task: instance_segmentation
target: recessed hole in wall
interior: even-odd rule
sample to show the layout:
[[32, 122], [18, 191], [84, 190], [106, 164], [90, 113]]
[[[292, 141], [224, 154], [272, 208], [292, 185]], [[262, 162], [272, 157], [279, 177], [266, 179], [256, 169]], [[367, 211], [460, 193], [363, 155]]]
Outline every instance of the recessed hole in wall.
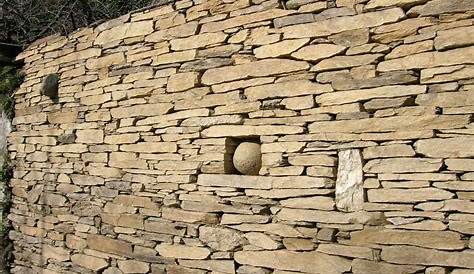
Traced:
[[258, 175], [261, 167], [261, 156], [260, 139], [257, 137], [243, 137], [241, 138], [227, 138], [225, 144], [226, 149], [225, 153], [224, 162], [224, 169], [226, 174]]
[[52, 99], [56, 99], [58, 96], [58, 86], [59, 78], [58, 74], [48, 74], [44, 80], [43, 80], [41, 88], [41, 94], [47, 96]]

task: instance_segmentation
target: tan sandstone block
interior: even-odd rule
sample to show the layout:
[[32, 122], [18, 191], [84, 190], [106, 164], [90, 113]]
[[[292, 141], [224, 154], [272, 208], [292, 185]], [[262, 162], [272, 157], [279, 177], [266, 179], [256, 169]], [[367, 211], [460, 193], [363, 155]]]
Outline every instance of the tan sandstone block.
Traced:
[[269, 250], [274, 250], [281, 246], [281, 245], [270, 237], [266, 235], [263, 233], [253, 232], [249, 232], [251, 233], [247, 233], [244, 235], [245, 237], [251, 245], [264, 249]]
[[78, 112], [76, 111], [63, 111], [61, 112], [53, 112], [49, 114], [48, 115], [48, 119], [49, 123], [56, 123], [60, 124], [65, 123], [75, 123], [78, 116]]
[[297, 61], [285, 59], [266, 59], [263, 60], [231, 66], [209, 69], [203, 75], [201, 80], [203, 84], [210, 85], [252, 77], [258, 77], [267, 76], [291, 72], [309, 69], [309, 64], [303, 61]]
[[306, 46], [291, 54], [292, 57], [303, 60], [315, 62], [331, 57], [343, 52], [346, 48], [345, 46], [329, 44], [319, 44], [315, 45], [310, 45]]
[[260, 59], [265, 58], [271, 58], [288, 55], [297, 50], [309, 42], [309, 39], [305, 38], [301, 39], [286, 40], [279, 42], [267, 45], [262, 46], [255, 49], [254, 52], [255, 57]]
[[324, 85], [315, 83], [307, 80], [297, 80], [295, 81], [289, 81], [256, 86], [245, 89], [245, 94], [248, 99], [253, 101], [258, 100], [270, 98], [287, 97], [306, 95], [319, 94], [333, 91], [332, 90], [332, 86], [328, 84]]
[[472, 95], [472, 91], [461, 91], [457, 92], [452, 92], [430, 93], [424, 94], [417, 96], [416, 100], [415, 102], [419, 105], [427, 106], [448, 107], [461, 107], [465, 106], [474, 105], [474, 99]]
[[279, 220], [294, 221], [299, 221], [312, 222], [334, 224], [377, 224], [385, 221], [385, 217], [379, 212], [366, 212], [362, 211], [346, 213], [341, 212], [329, 211], [325, 211], [305, 209], [300, 209], [284, 208], [276, 215]]
[[410, 131], [414, 129], [421, 130], [431, 129], [458, 128], [463, 127], [469, 123], [467, 115], [425, 115], [423, 116], [403, 116], [393, 117], [377, 118], [359, 119], [356, 124], [351, 120], [332, 121], [316, 122], [309, 125], [309, 129], [310, 133], [348, 132], [353, 133], [369, 132], [388, 131]]
[[109, 144], [129, 144], [136, 143], [140, 138], [140, 137], [138, 133], [130, 133], [126, 134], [110, 135], [105, 136], [104, 143]]
[[148, 104], [138, 105], [127, 107], [120, 107], [111, 109], [111, 114], [113, 118], [128, 118], [140, 116], [152, 116], [161, 115], [169, 112], [173, 107], [173, 105], [169, 103], [159, 103], [155, 104]]
[[325, 253], [327, 254], [347, 257], [358, 258], [373, 260], [375, 256], [374, 251], [371, 249], [366, 247], [352, 246], [336, 244], [319, 244], [317, 250], [319, 252]]
[[213, 22], [206, 23], [202, 25], [201, 29], [201, 33], [212, 32], [228, 29], [248, 24], [267, 20], [284, 16], [285, 16], [294, 12], [280, 9], [270, 9], [265, 11], [252, 13], [245, 15], [233, 17], [229, 19], [221, 21]]
[[88, 152], [88, 149], [86, 145], [82, 144], [67, 144], [65, 145], [58, 145], [50, 148], [49, 152], [53, 152], [72, 153], [81, 153]]
[[56, 247], [45, 244], [42, 247], [42, 254], [41, 254], [44, 259], [53, 259], [59, 262], [63, 262], [69, 260], [70, 256], [69, 257], [70, 251], [64, 248], [60, 247]]
[[424, 4], [429, 0], [371, 0], [366, 4], [365, 9], [366, 10], [374, 10], [380, 8], [394, 6], [403, 7], [401, 8], [406, 8], [420, 4]]
[[350, 260], [340, 257], [328, 255], [323, 253], [315, 252], [309, 252], [299, 253], [282, 250], [279, 251], [240, 251], [235, 253], [235, 260], [241, 264], [263, 267], [280, 270], [286, 270], [312, 273], [327, 274], [340, 274], [351, 269]]
[[373, 173], [399, 173], [422, 172], [429, 172], [438, 171], [441, 167], [443, 163], [441, 159], [419, 158], [388, 158], [386, 159], [377, 159], [371, 160], [365, 164], [364, 168], [364, 172]]
[[314, 197], [292, 198], [280, 201], [280, 204], [284, 207], [291, 208], [308, 209], [329, 210], [333, 210], [335, 205], [334, 199], [330, 197], [318, 196], [320, 197], [316, 196]]
[[273, 135], [279, 134], [283, 135], [290, 134], [298, 134], [303, 132], [303, 128], [296, 126], [274, 126], [270, 125], [266, 126], [262, 126], [228, 125], [220, 125], [216, 126], [213, 126], [209, 128], [202, 131], [202, 135], [207, 138], [212, 137], [222, 137], [245, 136]]
[[120, 146], [120, 150], [123, 151], [129, 152], [150, 153], [159, 153], [176, 152], [177, 150], [177, 145], [176, 143], [168, 142], [139, 142], [141, 143], [131, 144], [125, 144]]
[[455, 138], [438, 138], [432, 139], [420, 140], [415, 143], [415, 148], [416, 152], [430, 157], [441, 157], [445, 158], [450, 157], [474, 157], [474, 138], [468, 137], [457, 137]]
[[370, 245], [371, 244], [407, 245], [411, 245], [421, 247], [432, 248], [446, 250], [460, 250], [464, 248], [464, 244], [459, 233], [448, 231], [416, 231], [396, 230], [384, 229], [382, 230], [366, 229], [365, 230], [353, 232], [351, 234], [351, 242]]
[[338, 17], [313, 23], [303, 24], [285, 27], [282, 29], [285, 38], [319, 37], [326, 36], [344, 31], [360, 29], [369, 27], [373, 27], [389, 23], [396, 22], [405, 17], [403, 10], [399, 8], [393, 8], [380, 11], [368, 13], [352, 16]]
[[449, 13], [462, 12], [474, 9], [474, 2], [467, 0], [452, 0], [449, 2], [442, 0], [434, 0], [422, 5], [416, 6], [409, 10], [408, 13], [410, 15], [419, 15], [423, 16], [432, 15], [436, 15], [445, 13]]
[[408, 85], [410, 86], [390, 86], [380, 87], [369, 89], [365, 89], [344, 91], [340, 91], [323, 94], [316, 97], [316, 103], [323, 105], [336, 105], [355, 102], [365, 100], [377, 98], [387, 98], [403, 96], [408, 95], [413, 95], [425, 93], [427, 89], [425, 86]]
[[99, 258], [87, 255], [80, 254], [76, 254], [72, 256], [71, 255], [71, 259], [72, 263], [91, 270], [95, 271], [99, 271], [105, 268], [109, 265], [107, 261], [101, 258]]
[[363, 150], [363, 159], [385, 158], [410, 156], [414, 156], [416, 153], [410, 145], [402, 144], [394, 144], [390, 145], [369, 147], [368, 147]]
[[150, 267], [149, 263], [142, 262], [135, 260], [128, 260], [124, 261], [118, 261], [118, 265], [119, 269], [125, 273], [148, 273]]
[[317, 72], [329, 70], [348, 68], [356, 67], [366, 65], [373, 64], [383, 56], [382, 54], [363, 54], [365, 55], [342, 56], [335, 56], [330, 58], [324, 59], [311, 68], [311, 71], [317, 71]]
[[417, 189], [369, 189], [367, 193], [369, 202], [402, 203], [412, 203], [428, 201], [447, 200], [455, 196], [454, 194], [448, 191], [436, 188], [421, 188]]
[[183, 245], [178, 245], [160, 244], [155, 248], [161, 256], [166, 257], [176, 258], [189, 259], [206, 259], [210, 254], [210, 250], [206, 248], [200, 247], [195, 247]]
[[167, 91], [170, 92], [180, 92], [194, 87], [198, 84], [199, 80], [199, 73], [195, 72], [188, 72], [186, 73], [180, 73], [171, 75], [168, 80], [167, 87]]
[[104, 135], [103, 130], [93, 129], [83, 129], [85, 130], [80, 130], [76, 131], [76, 140], [74, 140], [78, 143], [97, 144], [103, 143], [104, 137]]
[[156, 31], [145, 37], [145, 41], [148, 42], [157, 42], [168, 41], [174, 38], [186, 37], [190, 36], [195, 35], [197, 30], [198, 24], [198, 22], [194, 21], [193, 22], [189, 22], [185, 24], [180, 24], [176, 26], [169, 28]]
[[461, 48], [440, 52], [436, 51], [421, 53], [401, 58], [384, 61], [379, 63], [377, 67], [377, 71], [385, 71], [404, 70], [426, 68], [441, 66], [446, 66], [470, 63], [474, 62], [474, 46]]
[[383, 262], [371, 261], [367, 260], [355, 259], [352, 263], [352, 270], [354, 274], [378, 274], [382, 273], [387, 274], [394, 274], [405, 273], [410, 274], [417, 273], [425, 268], [421, 266], [411, 265], [403, 265], [391, 264]]
[[452, 252], [442, 251], [417, 247], [403, 246], [389, 246], [382, 249], [381, 257], [383, 261], [399, 264], [431, 265], [436, 265], [456, 267], [461, 267], [474, 268], [474, 253], [467, 251]]
[[115, 41], [133, 37], [146, 35], [153, 32], [154, 28], [153, 25], [153, 21], [149, 20], [149, 21], [134, 22], [130, 23], [121, 24], [118, 26], [104, 31], [100, 33], [97, 37], [94, 42], [97, 45], [101, 45], [109, 43]]
[[441, 30], [437, 32], [437, 36], [434, 41], [434, 46], [438, 51], [453, 48], [468, 46], [474, 44], [472, 37], [474, 37], [474, 26], [469, 26], [467, 27], [463, 27], [445, 30]]
[[196, 56], [197, 51], [193, 49], [194, 50], [191, 50], [175, 52], [164, 54], [159, 55], [153, 59], [153, 65], [160, 65], [164, 64], [177, 63], [189, 61], [194, 60]]
[[205, 33], [184, 38], [180, 39], [175, 39], [170, 41], [171, 49], [176, 51], [192, 49], [197, 48], [203, 48], [207, 46], [224, 42], [228, 35], [222, 32], [216, 32], [214, 33]]
[[86, 67], [91, 70], [95, 70], [107, 67], [114, 65], [125, 63], [125, 56], [123, 52], [118, 52], [112, 54], [101, 57], [94, 59], [88, 59], [86, 63]]
[[217, 214], [198, 212], [188, 211], [180, 209], [174, 208], [170, 208], [166, 207], [162, 209], [162, 218], [168, 220], [189, 223], [200, 223], [215, 224], [219, 222]]

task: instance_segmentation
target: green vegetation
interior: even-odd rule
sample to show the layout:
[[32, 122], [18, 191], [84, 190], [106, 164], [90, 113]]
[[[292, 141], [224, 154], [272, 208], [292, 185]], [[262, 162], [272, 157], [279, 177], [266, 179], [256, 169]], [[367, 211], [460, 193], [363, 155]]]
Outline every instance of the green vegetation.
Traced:
[[0, 109], [3, 110], [10, 120], [13, 118], [13, 103], [12, 92], [19, 86], [22, 81], [22, 76], [19, 69], [13, 66], [8, 66], [0, 67]]
[[[9, 211], [10, 201], [10, 192], [8, 188], [8, 182], [12, 176], [12, 170], [7, 156], [3, 155], [3, 151], [1, 151], [2, 155], [0, 155], [0, 180], [0, 273], [8, 273], [8, 260], [9, 262], [11, 243], [7, 240], [9, 227], [7, 220], [7, 215]], [[13, 117], [14, 113], [14, 103], [12, 95], [21, 83], [23, 79], [19, 69], [13, 65], [4, 65], [0, 67], [0, 113], [2, 110], [10, 121]], [[0, 135], [3, 140], [5, 132], [0, 132]], [[4, 128], [0, 126], [0, 131], [4, 131]], [[7, 144], [0, 144], [1, 147]]]
[[62, 0], [46, 0], [42, 1], [34, 0], [0, 0], [0, 41], [5, 42], [12, 43], [25, 46], [38, 39], [56, 33], [68, 33], [78, 28], [103, 20], [115, 18], [134, 10], [157, 4], [173, 1], [169, 0]]

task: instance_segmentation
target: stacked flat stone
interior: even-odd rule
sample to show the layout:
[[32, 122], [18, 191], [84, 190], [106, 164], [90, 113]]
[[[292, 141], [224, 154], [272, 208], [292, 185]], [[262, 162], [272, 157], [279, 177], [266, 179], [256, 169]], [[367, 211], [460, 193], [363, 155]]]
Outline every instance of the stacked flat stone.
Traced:
[[[15, 128], [9, 139], [9, 149], [15, 168], [11, 186], [13, 194], [10, 218], [14, 229], [9, 235], [14, 241], [13, 273], [98, 273], [239, 274], [340, 273], [369, 274], [392, 273], [474, 273], [474, 57], [474, 1], [458, 0], [289, 0], [190, 1], [186, 0], [125, 15], [94, 27], [83, 28], [67, 36], [52, 36], [35, 42], [16, 58], [24, 62], [25, 81], [15, 95]], [[261, 167], [258, 175], [227, 174], [232, 148], [228, 144], [232, 138], [257, 138], [261, 144]], [[40, 93], [43, 80], [51, 74], [59, 75], [58, 97], [54, 100]]]

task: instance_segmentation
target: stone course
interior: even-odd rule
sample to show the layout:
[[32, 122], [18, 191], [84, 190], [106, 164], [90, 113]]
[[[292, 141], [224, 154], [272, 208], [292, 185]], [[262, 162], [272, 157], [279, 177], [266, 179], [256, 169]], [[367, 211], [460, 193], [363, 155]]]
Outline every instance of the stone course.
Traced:
[[[9, 236], [14, 242], [12, 273], [57, 273], [250, 274], [395, 274], [474, 273], [474, 48], [473, 1], [467, 0], [275, 0], [199, 1], [183, 0], [131, 13], [115, 20], [79, 30], [67, 36], [53, 36], [37, 41], [16, 58], [24, 63], [25, 81], [15, 94], [16, 112], [8, 147], [15, 170], [10, 185], [13, 195], [9, 219], [14, 227]], [[251, 175], [241, 175], [231, 164], [236, 145], [243, 142], [259, 142], [261, 168]], [[51, 74], [59, 75], [58, 96], [53, 100], [41, 93], [42, 82]]]

